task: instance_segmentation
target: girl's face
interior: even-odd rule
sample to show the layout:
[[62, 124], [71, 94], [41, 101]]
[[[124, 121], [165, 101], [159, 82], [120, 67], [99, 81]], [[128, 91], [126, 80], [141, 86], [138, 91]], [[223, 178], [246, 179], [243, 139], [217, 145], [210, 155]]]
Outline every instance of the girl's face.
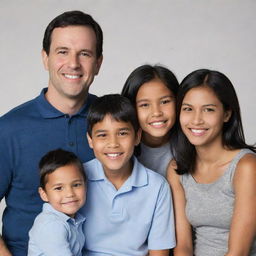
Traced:
[[160, 146], [168, 141], [168, 133], [173, 126], [174, 125], [176, 116], [175, 111], [175, 99], [174, 95], [165, 85], [160, 79], [154, 79], [142, 85], [138, 91], [136, 98], [136, 106], [139, 122], [143, 132], [142, 135], [142, 141], [147, 145], [156, 147]]
[[196, 147], [213, 145], [213, 143], [217, 143], [222, 144], [222, 130], [224, 122], [228, 121], [231, 115], [231, 111], [225, 111], [222, 104], [213, 91], [213, 90], [208, 87], [204, 86], [194, 88], [190, 89], [186, 94], [183, 100], [180, 113], [180, 122], [181, 128], [183, 132], [190, 142], [192, 144], [196, 146]]

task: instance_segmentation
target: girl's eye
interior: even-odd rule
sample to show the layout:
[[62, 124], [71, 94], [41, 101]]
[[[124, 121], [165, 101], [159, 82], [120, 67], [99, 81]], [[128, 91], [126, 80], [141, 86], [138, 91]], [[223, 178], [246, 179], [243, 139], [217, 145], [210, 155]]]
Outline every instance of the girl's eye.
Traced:
[[162, 104], [167, 104], [171, 102], [171, 100], [169, 99], [164, 99], [166, 100], [162, 100], [161, 103]]

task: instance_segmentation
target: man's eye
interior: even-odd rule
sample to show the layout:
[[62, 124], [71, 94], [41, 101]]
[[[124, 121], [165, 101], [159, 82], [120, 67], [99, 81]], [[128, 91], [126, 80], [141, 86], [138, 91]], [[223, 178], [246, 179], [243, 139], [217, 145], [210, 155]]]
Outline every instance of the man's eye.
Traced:
[[88, 57], [92, 57], [90, 56], [92, 55], [87, 52], [81, 52], [80, 55], [83, 56]]
[[61, 50], [57, 52], [58, 54], [65, 55], [67, 52], [68, 51], [62, 50]]

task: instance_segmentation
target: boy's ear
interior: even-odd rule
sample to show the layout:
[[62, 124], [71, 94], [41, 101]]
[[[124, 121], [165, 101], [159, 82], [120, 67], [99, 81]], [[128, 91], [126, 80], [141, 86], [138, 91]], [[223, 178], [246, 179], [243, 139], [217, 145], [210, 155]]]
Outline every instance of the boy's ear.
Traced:
[[49, 202], [48, 197], [46, 193], [42, 187], [39, 187], [38, 191], [40, 196], [43, 201], [48, 202], [48, 200]]
[[88, 133], [89, 132], [86, 133], [87, 137], [88, 143], [91, 149], [92, 148], [93, 150], [93, 146], [92, 139]]
[[135, 146], [137, 146], [140, 142], [141, 140], [142, 130], [143, 129], [139, 128], [136, 134], [135, 142]]

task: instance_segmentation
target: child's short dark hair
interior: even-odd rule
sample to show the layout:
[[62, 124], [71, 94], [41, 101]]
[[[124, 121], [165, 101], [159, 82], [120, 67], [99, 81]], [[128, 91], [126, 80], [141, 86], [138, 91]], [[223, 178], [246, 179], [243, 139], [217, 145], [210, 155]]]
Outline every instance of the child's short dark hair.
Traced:
[[75, 165], [81, 173], [84, 180], [86, 183], [86, 177], [82, 162], [81, 162], [75, 154], [71, 152], [63, 150], [64, 149], [56, 149], [45, 154], [41, 159], [39, 163], [40, 175], [40, 186], [44, 189], [47, 182], [47, 176], [51, 173], [52, 173], [57, 169], [64, 166], [69, 165]]
[[88, 125], [87, 130], [90, 137], [91, 137], [92, 133], [93, 126], [97, 123], [103, 121], [106, 115], [109, 115], [117, 121], [130, 122], [133, 127], [136, 133], [138, 131], [139, 127], [136, 110], [135, 109], [128, 98], [124, 97], [119, 94], [109, 94], [98, 98], [94, 101], [90, 107], [87, 118]]

